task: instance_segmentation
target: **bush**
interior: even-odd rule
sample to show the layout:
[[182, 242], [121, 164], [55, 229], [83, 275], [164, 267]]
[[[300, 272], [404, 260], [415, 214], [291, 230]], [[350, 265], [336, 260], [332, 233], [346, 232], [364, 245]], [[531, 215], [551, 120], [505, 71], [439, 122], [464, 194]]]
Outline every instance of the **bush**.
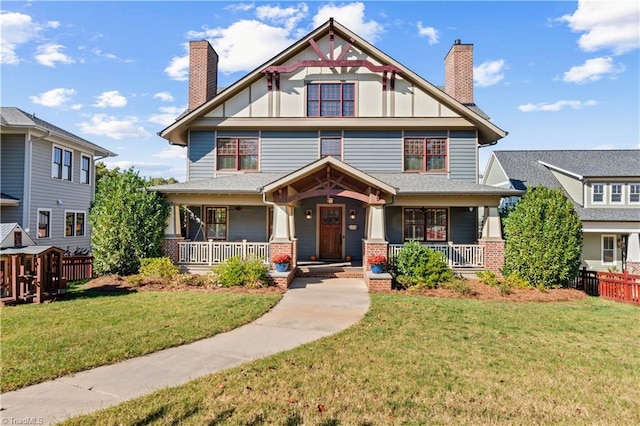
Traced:
[[476, 275], [483, 284], [495, 287], [498, 285], [498, 279], [497, 274], [491, 271], [487, 270], [483, 271], [480, 271], [476, 272]]
[[139, 273], [142, 277], [165, 278], [169, 279], [179, 274], [179, 268], [175, 265], [173, 263], [169, 257], [160, 257], [158, 258], [148, 258], [140, 259], [140, 264]]
[[459, 277], [455, 277], [448, 281], [441, 284], [441, 287], [451, 290], [462, 295], [470, 295], [474, 293], [471, 285], [468, 281], [463, 278]]
[[243, 260], [240, 256], [236, 256], [227, 259], [221, 264], [213, 268], [218, 285], [223, 287], [244, 286], [248, 288], [257, 288], [265, 285], [268, 270], [268, 266], [263, 263], [261, 259], [255, 259]]
[[500, 280], [495, 273], [491, 271], [480, 271], [476, 273], [476, 275], [482, 283], [498, 289], [500, 295], [504, 296], [513, 293], [513, 289], [530, 289], [534, 287], [526, 280], [514, 274], [512, 274]]
[[455, 275], [448, 267], [444, 256], [442, 253], [432, 250], [416, 241], [406, 242], [392, 263], [392, 270], [396, 277], [397, 284], [405, 288], [415, 287], [422, 288], [435, 288], [441, 283], [453, 279]]
[[524, 279], [538, 288], [555, 288], [567, 283], [579, 273], [582, 245], [582, 224], [572, 204], [559, 189], [552, 190], [544, 187], [535, 187], [528, 190], [504, 221], [504, 227], [506, 243], [505, 248], [505, 264], [504, 271], [506, 276], [514, 274]]

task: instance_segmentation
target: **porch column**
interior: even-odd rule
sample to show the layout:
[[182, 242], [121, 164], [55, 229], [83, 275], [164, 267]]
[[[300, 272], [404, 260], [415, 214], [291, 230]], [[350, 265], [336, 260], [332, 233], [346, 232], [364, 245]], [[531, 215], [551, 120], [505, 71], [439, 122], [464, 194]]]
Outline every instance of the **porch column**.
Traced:
[[384, 210], [383, 205], [369, 205], [367, 209], [367, 230], [366, 235], [367, 241], [372, 242], [385, 242], [385, 233], [384, 214]]
[[293, 221], [291, 212], [292, 208], [286, 205], [277, 204], [274, 206], [273, 217], [273, 224], [272, 241], [281, 242], [288, 242], [292, 240], [291, 228]]
[[635, 275], [640, 275], [640, 233], [634, 232], [629, 234], [627, 243], [627, 247], [626, 264], [628, 273]]
[[501, 221], [497, 207], [485, 207], [486, 215], [483, 223], [482, 236], [478, 244], [483, 247], [484, 255], [484, 268], [501, 276], [501, 269], [504, 265], [505, 261], [505, 241], [502, 234]]
[[180, 206], [175, 204], [171, 204], [168, 217], [167, 217], [164, 236], [164, 240], [162, 244], [162, 250], [165, 256], [169, 257], [174, 263], [179, 263], [179, 242], [185, 240], [181, 235], [180, 210]]

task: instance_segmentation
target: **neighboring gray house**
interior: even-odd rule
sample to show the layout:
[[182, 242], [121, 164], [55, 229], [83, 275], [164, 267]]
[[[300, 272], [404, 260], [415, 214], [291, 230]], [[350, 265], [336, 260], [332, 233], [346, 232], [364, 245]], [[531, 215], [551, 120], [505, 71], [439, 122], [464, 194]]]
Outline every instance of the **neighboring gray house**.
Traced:
[[[590, 269], [605, 271], [611, 268], [622, 270], [626, 263], [640, 262], [640, 245], [638, 235], [640, 231], [640, 150], [555, 150], [551, 151], [494, 151], [489, 159], [483, 179], [484, 184], [500, 187], [524, 190], [536, 186], [562, 189], [574, 204], [583, 226], [583, 245], [582, 264]], [[517, 198], [504, 199], [506, 205], [517, 202]]]
[[[167, 229], [166, 252], [181, 264], [214, 263], [239, 250], [253, 250], [261, 255], [290, 254], [294, 263], [314, 258], [331, 261], [362, 260], [366, 271], [369, 254], [394, 254], [406, 240], [417, 240], [444, 252], [452, 266], [472, 266], [497, 270], [502, 264], [503, 247], [497, 210], [501, 197], [521, 192], [478, 184], [478, 147], [492, 145], [507, 135], [473, 103], [473, 45], [456, 42], [445, 57], [446, 80], [443, 91], [332, 19], [224, 90], [216, 92], [218, 56], [207, 41], [190, 42], [189, 110], [159, 134], [173, 144], [187, 148], [187, 182], [155, 187], [174, 207]], [[182, 205], [191, 216], [186, 230], [182, 230], [178, 212]], [[479, 232], [478, 209], [489, 211]]]
[[73, 253], [77, 250], [90, 251], [90, 230], [87, 219], [87, 214], [95, 192], [94, 164], [96, 160], [117, 155], [109, 151], [37, 117], [14, 107], [0, 107], [0, 193], [0, 216], [2, 223], [18, 223], [38, 245], [55, 246]]

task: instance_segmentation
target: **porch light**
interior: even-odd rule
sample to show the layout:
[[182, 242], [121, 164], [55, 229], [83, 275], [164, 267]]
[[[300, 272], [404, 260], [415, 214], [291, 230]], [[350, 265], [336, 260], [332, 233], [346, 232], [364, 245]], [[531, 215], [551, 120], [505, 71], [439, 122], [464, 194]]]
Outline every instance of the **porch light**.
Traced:
[[349, 216], [351, 220], [354, 220], [356, 217], [356, 211], [354, 210], [350, 210]]
[[308, 218], [308, 220], [312, 218], [312, 211], [311, 209], [307, 209], [305, 213], [306, 217], [307, 220]]

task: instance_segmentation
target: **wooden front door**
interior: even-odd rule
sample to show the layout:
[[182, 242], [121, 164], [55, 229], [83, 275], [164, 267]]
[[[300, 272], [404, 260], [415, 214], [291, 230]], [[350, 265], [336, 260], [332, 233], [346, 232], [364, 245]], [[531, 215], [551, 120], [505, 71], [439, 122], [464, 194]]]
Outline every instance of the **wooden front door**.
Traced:
[[320, 222], [319, 233], [319, 257], [322, 259], [342, 259], [342, 250], [343, 214], [343, 206], [326, 206], [320, 208], [320, 213], [319, 218]]

